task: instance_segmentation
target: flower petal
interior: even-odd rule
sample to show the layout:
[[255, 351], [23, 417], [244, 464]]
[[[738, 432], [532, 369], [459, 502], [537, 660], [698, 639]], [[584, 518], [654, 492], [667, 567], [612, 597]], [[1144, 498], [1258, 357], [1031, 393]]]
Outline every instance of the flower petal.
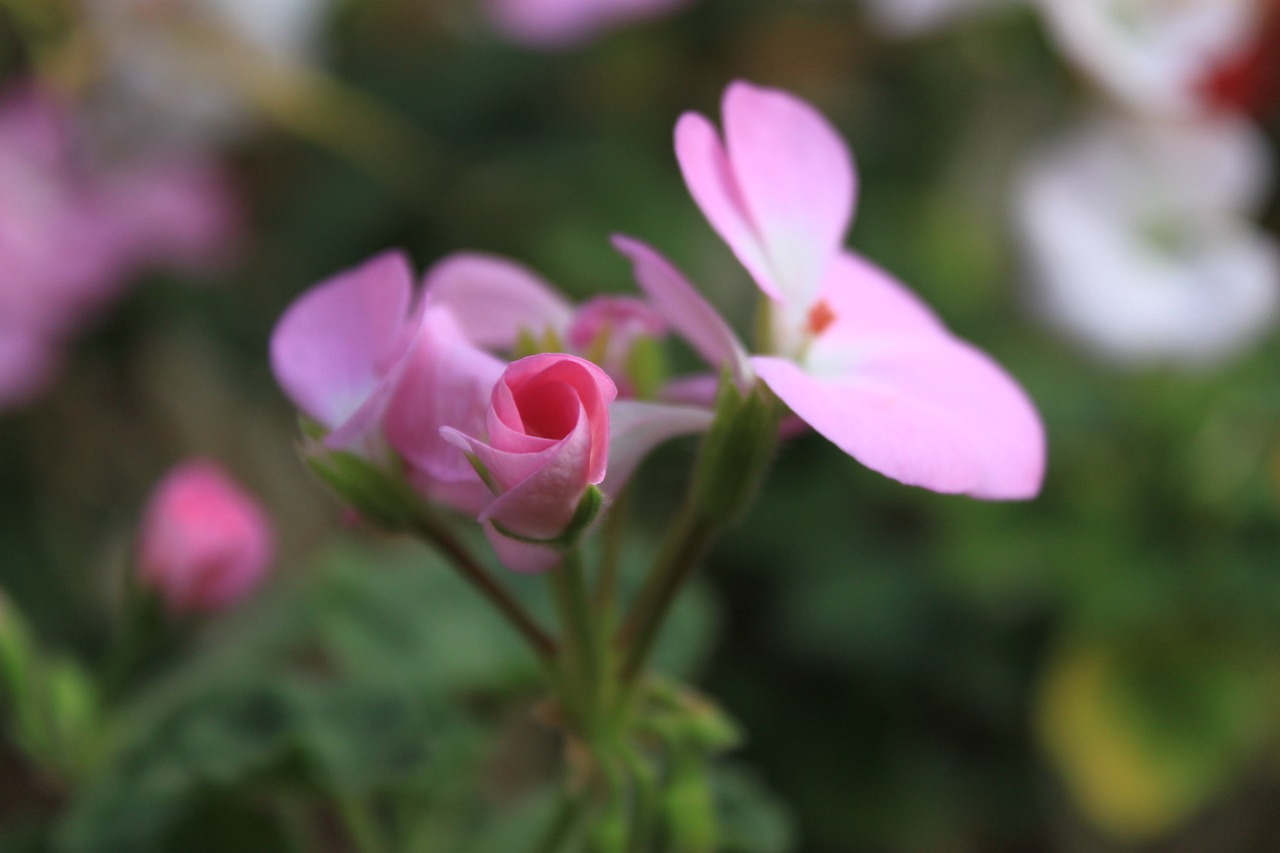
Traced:
[[793, 361], [767, 356], [753, 357], [753, 366], [770, 389], [812, 427], [868, 467], [900, 481], [945, 493], [965, 493], [985, 499], [1022, 499], [1034, 496], [1041, 486], [1045, 457], [1043, 426], [1033, 406], [1020, 387], [990, 358], [962, 341], [943, 334], [883, 338], [860, 349], [844, 371], [812, 376]]
[[408, 259], [400, 252], [387, 252], [325, 281], [303, 294], [289, 307], [273, 331], [270, 348], [273, 371], [284, 392], [301, 411], [333, 430], [351, 418], [372, 396], [382, 382], [390, 363], [410, 344], [405, 334], [414, 281]]
[[760, 235], [751, 219], [726, 152], [714, 125], [700, 114], [686, 113], [679, 118], [675, 130], [675, 151], [686, 184], [696, 203], [716, 232], [722, 237], [762, 290], [772, 299], [782, 301], [784, 297], [774, 280]]
[[736, 383], [744, 387], [753, 380], [745, 349], [733, 331], [717, 312], [667, 259], [645, 243], [622, 235], [613, 235], [612, 242], [616, 249], [631, 261], [636, 282], [671, 326], [714, 368], [721, 369], [726, 365], [731, 369]]
[[468, 433], [482, 432], [491, 393], [504, 367], [503, 362], [468, 342], [451, 312], [444, 308], [432, 306], [424, 310], [419, 337], [386, 410], [384, 430], [389, 444], [429, 482], [457, 483], [477, 480], [474, 471], [461, 453], [441, 436], [440, 427], [449, 426]]
[[827, 268], [839, 250], [852, 219], [855, 188], [854, 168], [848, 146], [822, 115], [810, 105], [788, 93], [737, 81], [727, 88], [723, 105], [725, 140], [728, 159], [749, 220], [763, 246], [773, 284], [787, 303], [806, 307], [815, 301]]
[[429, 304], [447, 306], [453, 311], [466, 335], [476, 344], [483, 347], [508, 350], [514, 347], [522, 329], [538, 337], [550, 330], [561, 336], [571, 321], [573, 310], [571, 304], [537, 274], [520, 264], [498, 256], [476, 253], [457, 253], [439, 261], [425, 276], [425, 295]]
[[610, 453], [607, 474], [600, 488], [606, 495], [615, 496], [620, 492], [645, 456], [657, 445], [673, 437], [708, 430], [715, 416], [709, 408], [631, 400], [615, 400], [610, 407]]

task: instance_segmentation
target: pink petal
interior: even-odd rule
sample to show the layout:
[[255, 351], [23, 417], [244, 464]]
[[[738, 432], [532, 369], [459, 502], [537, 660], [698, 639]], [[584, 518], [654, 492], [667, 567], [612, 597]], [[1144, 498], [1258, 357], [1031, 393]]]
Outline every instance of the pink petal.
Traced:
[[481, 514], [480, 521], [491, 520], [522, 536], [538, 539], [552, 539], [561, 535], [572, 519], [580, 499], [587, 486], [591, 446], [590, 427], [584, 417], [573, 432], [553, 449], [542, 455], [543, 463], [527, 477], [496, 498]]
[[414, 280], [408, 259], [400, 252], [387, 252], [325, 281], [304, 293], [288, 308], [274, 330], [271, 341], [271, 366], [280, 386], [299, 409], [325, 426], [335, 430], [354, 416], [374, 395], [392, 365], [409, 347], [405, 334]]
[[429, 492], [434, 481], [448, 483], [470, 483], [478, 479], [462, 453], [440, 435], [440, 427], [453, 427], [467, 433], [482, 432], [491, 393], [504, 368], [503, 362], [469, 343], [452, 314], [447, 309], [431, 306], [423, 312], [420, 335], [389, 400], [384, 419], [384, 430], [389, 443], [420, 476], [414, 477], [415, 485]]
[[714, 229], [726, 242], [763, 291], [774, 300], [782, 301], [784, 297], [774, 278], [761, 237], [749, 213], [735, 174], [714, 125], [700, 114], [686, 113], [679, 118], [675, 130], [675, 151], [686, 184], [695, 201]]
[[514, 347], [522, 330], [540, 338], [548, 329], [561, 336], [569, 325], [573, 311], [571, 304], [537, 274], [522, 265], [501, 257], [477, 253], [458, 253], [443, 259], [430, 269], [425, 278], [425, 295], [430, 304], [447, 306], [453, 311], [466, 335], [478, 346], [509, 351]]
[[945, 328], [932, 309], [908, 288], [887, 272], [856, 253], [845, 251], [837, 256], [824, 281], [821, 296], [835, 317], [831, 325], [819, 339], [819, 346], [824, 339], [853, 341], [888, 334], [926, 334], [945, 333]]
[[502, 564], [513, 571], [526, 574], [550, 571], [563, 561], [563, 552], [554, 547], [523, 542], [503, 535], [496, 530], [490, 522], [483, 527], [486, 536]]
[[616, 400], [610, 407], [610, 449], [608, 471], [600, 489], [607, 495], [616, 496], [626, 484], [640, 463], [654, 447], [671, 438], [681, 435], [706, 431], [714, 419], [714, 414], [709, 408], [628, 400]]
[[1038, 493], [1044, 472], [1045, 444], [1043, 428], [1035, 409], [1020, 387], [986, 355], [958, 339], [941, 334], [887, 338], [860, 350], [844, 371], [818, 376], [809, 374], [795, 362], [771, 356], [754, 356], [751, 363], [767, 386], [800, 417], [847, 453], [874, 470], [905, 483], [945, 493], [964, 493], [986, 499], [1024, 499]]
[[774, 285], [792, 305], [808, 305], [814, 302], [828, 266], [841, 246], [852, 218], [855, 184], [853, 164], [848, 146], [822, 115], [810, 105], [788, 93], [737, 81], [728, 86], [723, 103], [724, 128], [728, 158], [749, 218], [763, 244]]
[[744, 387], [753, 380], [745, 349], [732, 330], [716, 311], [694, 288], [677, 268], [659, 253], [641, 241], [615, 234], [612, 239], [614, 247], [631, 261], [636, 282], [673, 328], [714, 368], [721, 369], [726, 365], [732, 370], [735, 382]]

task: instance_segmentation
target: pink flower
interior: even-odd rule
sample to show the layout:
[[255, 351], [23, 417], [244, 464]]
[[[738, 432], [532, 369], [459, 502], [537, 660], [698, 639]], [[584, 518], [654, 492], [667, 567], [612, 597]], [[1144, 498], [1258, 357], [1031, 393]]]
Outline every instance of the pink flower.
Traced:
[[489, 396], [504, 364], [468, 341], [447, 306], [425, 305], [415, 298], [411, 266], [401, 253], [387, 252], [321, 283], [304, 293], [287, 309], [271, 335], [272, 370], [285, 393], [303, 413], [328, 431], [323, 443], [329, 450], [353, 452], [379, 465], [393, 466], [393, 451], [407, 464], [409, 480], [427, 497], [462, 509], [478, 511], [486, 492], [466, 460], [439, 435], [443, 425], [469, 431], [482, 429]]
[[91, 156], [91, 146], [62, 104], [32, 88], [19, 86], [6, 92], [0, 104], [0, 268], [0, 336], [8, 350], [20, 350], [23, 357], [0, 372], [0, 408], [22, 402], [38, 393], [53, 377], [68, 339], [122, 292], [131, 279], [145, 269], [157, 266], [199, 271], [223, 254], [237, 226], [235, 206], [223, 175], [204, 159], [139, 157], [130, 162], [102, 161]]
[[533, 47], [550, 49], [567, 47], [593, 38], [608, 29], [670, 12], [690, 0], [487, 0], [495, 27], [510, 39]]
[[908, 484], [991, 499], [1026, 499], [1040, 490], [1045, 454], [1043, 427], [1023, 390], [985, 354], [949, 333], [932, 312], [897, 280], [841, 245], [852, 217], [856, 180], [846, 144], [814, 108], [787, 93], [738, 82], [729, 86], [724, 99], [725, 140], [703, 115], [685, 114], [676, 127], [676, 151], [687, 185], [700, 208], [770, 300], [764, 354], [746, 357], [730, 331], [673, 267], [649, 248], [624, 238], [617, 244], [634, 262], [638, 281], [673, 325], [698, 335], [698, 350], [713, 363], [728, 363], [743, 383], [755, 375], [808, 424], [865, 465]]
[[502, 562], [514, 570], [528, 572], [550, 569], [561, 559], [557, 542], [572, 533], [579, 509], [591, 486], [603, 483], [608, 463], [610, 426], [609, 405], [617, 395], [615, 385], [599, 367], [574, 355], [547, 353], [523, 358], [508, 366], [493, 390], [487, 417], [488, 441], [448, 428], [442, 431], [447, 438], [473, 457], [494, 496], [478, 516]]
[[247, 598], [265, 578], [273, 558], [274, 546], [271, 528], [260, 506], [211, 461], [193, 460], [174, 468], [160, 483], [147, 506], [140, 531], [137, 556], [139, 580], [159, 592], [172, 613], [209, 612], [229, 607]]
[[271, 338], [270, 354], [273, 371], [283, 390], [302, 413], [330, 431], [324, 442], [331, 449], [349, 450], [374, 459], [385, 457], [387, 448], [381, 422], [397, 379], [406, 367], [417, 339], [420, 317], [413, 307], [413, 275], [408, 259], [399, 252], [386, 252], [315, 285], [292, 303], [276, 325]]
[[[513, 354], [521, 340], [545, 343], [583, 357], [601, 357], [601, 365], [618, 388], [620, 397], [610, 405], [610, 455], [608, 475], [601, 488], [607, 496], [616, 496], [648, 452], [660, 443], [677, 436], [706, 430], [711, 424], [710, 393], [697, 399], [666, 397], [671, 386], [658, 392], [662, 401], [626, 399], [634, 385], [629, 363], [634, 346], [643, 339], [657, 340], [666, 328], [653, 304], [621, 296], [600, 296], [576, 308], [533, 271], [506, 258], [476, 253], [457, 253], [438, 262], [426, 275], [425, 296], [428, 306], [449, 309], [468, 341], [503, 354]], [[700, 315], [670, 319], [670, 325], [690, 338], [696, 350], [700, 335], [705, 337]]]

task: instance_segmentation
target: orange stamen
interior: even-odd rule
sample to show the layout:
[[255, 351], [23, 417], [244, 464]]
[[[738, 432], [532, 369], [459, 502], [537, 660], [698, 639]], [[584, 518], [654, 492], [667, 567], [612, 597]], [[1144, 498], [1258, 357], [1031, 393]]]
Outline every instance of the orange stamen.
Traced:
[[816, 336], [822, 334], [836, 319], [836, 315], [826, 301], [820, 301], [811, 308], [808, 315], [808, 321], [809, 331]]

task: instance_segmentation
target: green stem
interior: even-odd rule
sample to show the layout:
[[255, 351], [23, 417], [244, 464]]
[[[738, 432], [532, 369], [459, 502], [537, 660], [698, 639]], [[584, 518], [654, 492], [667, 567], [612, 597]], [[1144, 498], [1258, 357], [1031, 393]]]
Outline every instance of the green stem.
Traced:
[[600, 640], [595, 626], [581, 559], [577, 548], [566, 552], [562, 565], [550, 574], [557, 607], [564, 629], [567, 647], [566, 666], [574, 668], [576, 677], [570, 676], [569, 681], [579, 684], [578, 707], [579, 722], [585, 729], [580, 733], [588, 737], [600, 710], [601, 694]]
[[443, 553], [466, 580], [497, 608], [499, 612], [529, 643], [544, 662], [554, 659], [557, 649], [556, 643], [537, 623], [519, 602], [515, 600], [507, 589], [500, 585], [449, 528], [433, 515], [421, 513], [414, 521], [414, 531]]
[[635, 791], [633, 807], [633, 817], [628, 845], [628, 853], [647, 853], [651, 846], [651, 837], [655, 814], [658, 805], [657, 792], [657, 781], [655, 772], [645, 761], [643, 756], [628, 749], [625, 759], [635, 783]]
[[624, 656], [620, 677], [624, 690], [634, 682], [644, 668], [676, 595], [703, 557], [718, 532], [719, 526], [691, 507], [686, 510], [667, 540], [654, 570], [646, 580], [633, 605], [619, 637]]
[[570, 794], [567, 790], [562, 796], [545, 833], [532, 849], [532, 853], [558, 853], [569, 839], [585, 812], [586, 796]]

